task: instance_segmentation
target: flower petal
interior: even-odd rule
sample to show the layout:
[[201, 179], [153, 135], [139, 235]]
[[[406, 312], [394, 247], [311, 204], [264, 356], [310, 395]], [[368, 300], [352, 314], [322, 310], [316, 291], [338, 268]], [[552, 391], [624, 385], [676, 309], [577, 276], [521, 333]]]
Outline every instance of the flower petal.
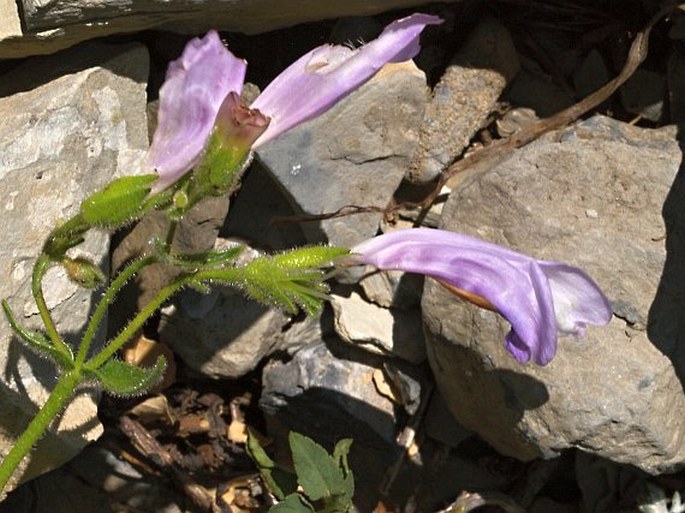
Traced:
[[187, 44], [180, 58], [170, 63], [165, 82], [160, 90], [160, 104], [157, 127], [147, 157], [146, 166], [149, 171], [157, 171], [159, 178], [153, 189], [158, 192], [179, 179], [199, 161], [214, 124], [219, 107], [229, 92], [241, 93], [246, 67], [245, 61], [236, 58], [226, 49], [215, 31], [210, 31], [203, 39], [195, 38]]
[[314, 117], [329, 109], [336, 101], [368, 80], [387, 62], [401, 62], [412, 58], [419, 52], [419, 34], [428, 25], [443, 23], [439, 17], [422, 14], [415, 14], [389, 24], [378, 38], [355, 50], [342, 46], [324, 45], [313, 50], [299, 59], [275, 78], [255, 101], [252, 106], [273, 119], [269, 127], [255, 144], [255, 148], [296, 125]]
[[556, 262], [540, 262], [541, 267], [549, 282], [554, 300], [558, 330], [564, 333], [584, 336], [586, 324], [601, 325], [607, 324], [612, 316], [612, 309], [610, 303], [596, 284], [580, 269]]
[[[545, 365], [554, 357], [557, 345], [557, 327], [562, 326], [562, 331], [581, 334], [586, 324], [606, 324], [611, 316], [608, 302], [599, 289], [585, 273], [568, 265], [555, 262], [539, 261], [499, 246], [470, 237], [447, 231], [419, 228], [410, 230], [399, 230], [366, 241], [352, 249], [354, 261], [373, 265], [381, 269], [392, 269], [420, 273], [485, 298], [512, 324], [512, 330], [505, 339], [506, 348], [519, 362], [525, 362], [532, 358], [538, 365]], [[559, 311], [555, 309], [559, 300]]]

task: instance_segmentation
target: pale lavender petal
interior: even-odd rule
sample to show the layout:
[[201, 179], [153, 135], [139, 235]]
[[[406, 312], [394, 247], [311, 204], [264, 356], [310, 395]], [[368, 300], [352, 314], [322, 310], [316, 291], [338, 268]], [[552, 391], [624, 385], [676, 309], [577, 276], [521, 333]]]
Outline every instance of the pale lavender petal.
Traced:
[[355, 50], [342, 46], [324, 45], [313, 50], [299, 59], [280, 74], [251, 105], [272, 118], [269, 128], [255, 143], [255, 148], [274, 138], [290, 128], [324, 112], [341, 98], [367, 81], [387, 62], [401, 62], [412, 58], [419, 52], [419, 34], [428, 25], [443, 23], [439, 17], [422, 14], [415, 14], [391, 23], [378, 38]]
[[558, 330], [566, 334], [583, 335], [587, 324], [598, 325], [608, 324], [612, 316], [612, 309], [606, 297], [592, 279], [580, 269], [556, 262], [540, 262], [542, 269], [550, 284], [554, 301]]
[[[505, 346], [518, 361], [525, 362], [532, 358], [538, 364], [545, 365], [554, 357], [557, 344], [557, 326], [571, 326], [573, 333], [581, 333], [586, 323], [606, 325], [611, 315], [608, 302], [594, 282], [581, 271], [565, 264], [539, 261], [499, 246], [452, 232], [419, 228], [410, 230], [400, 230], [368, 240], [352, 249], [356, 261], [373, 265], [381, 269], [393, 269], [424, 274], [445, 283], [485, 298], [512, 324], [512, 330], [505, 339]], [[560, 312], [555, 310], [556, 300], [560, 300]], [[586, 299], [590, 304], [580, 304]]]
[[177, 180], [198, 163], [210, 134], [219, 108], [226, 95], [232, 91], [241, 93], [246, 67], [245, 61], [235, 57], [225, 47], [215, 31], [210, 31], [203, 39], [195, 38], [187, 44], [180, 58], [170, 63], [165, 82], [160, 90], [160, 103], [157, 128], [147, 157], [146, 166], [149, 172], [155, 171], [160, 175], [154, 189], [158, 192]]

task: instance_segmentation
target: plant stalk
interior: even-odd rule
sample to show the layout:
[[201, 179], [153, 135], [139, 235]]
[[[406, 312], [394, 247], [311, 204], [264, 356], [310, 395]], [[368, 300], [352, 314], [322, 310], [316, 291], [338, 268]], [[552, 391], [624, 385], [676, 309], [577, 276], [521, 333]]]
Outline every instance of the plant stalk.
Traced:
[[44, 434], [52, 422], [64, 408], [72, 396], [75, 389], [81, 380], [81, 373], [76, 371], [69, 371], [62, 375], [46, 401], [24, 431], [17, 440], [15, 444], [0, 464], [0, 490], [4, 490], [12, 475], [23, 459], [31, 450], [37, 442]]

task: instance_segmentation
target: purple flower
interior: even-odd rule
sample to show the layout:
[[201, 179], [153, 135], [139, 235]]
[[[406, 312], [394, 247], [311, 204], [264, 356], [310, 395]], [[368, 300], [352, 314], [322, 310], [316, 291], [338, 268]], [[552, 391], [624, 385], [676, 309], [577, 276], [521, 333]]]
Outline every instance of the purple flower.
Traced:
[[[227, 95], [232, 92], [240, 94], [247, 65], [225, 48], [216, 32], [211, 31], [202, 39], [196, 38], [189, 42], [180, 58], [170, 64], [164, 84], [160, 90], [159, 122], [147, 157], [146, 168], [157, 172], [160, 177], [154, 187], [157, 192], [169, 186], [198, 164], [214, 127], [219, 108]], [[377, 39], [355, 50], [342, 46], [324, 45], [313, 50], [299, 59], [280, 74], [255, 101], [252, 107], [272, 119], [270, 125], [254, 144], [255, 148], [295, 126], [324, 112], [344, 96], [367, 81], [387, 62], [397, 62], [410, 59], [419, 52], [419, 35], [426, 25], [442, 23], [439, 17], [421, 14], [415, 14], [391, 23]]]
[[214, 125], [217, 114], [225, 97], [232, 91], [241, 94], [247, 63], [235, 57], [224, 47], [217, 33], [211, 30], [203, 39], [192, 39], [186, 46], [180, 58], [170, 63], [164, 83], [160, 90], [160, 102], [157, 127], [147, 157], [146, 168], [155, 171], [160, 175], [153, 189], [158, 192], [176, 181], [199, 162]]
[[567, 334], [584, 335], [586, 324], [605, 325], [611, 319], [612, 311], [607, 299], [590, 277], [579, 269], [560, 262], [537, 260], [505, 248], [467, 236], [448, 231], [419, 228], [392, 232], [366, 241], [353, 248], [352, 262], [372, 265], [380, 269], [420, 273], [434, 278], [461, 297], [481, 306], [495, 310], [511, 323], [512, 328], [505, 338], [505, 346], [518, 362], [525, 363], [532, 358], [538, 365], [547, 365], [556, 353], [558, 331]]

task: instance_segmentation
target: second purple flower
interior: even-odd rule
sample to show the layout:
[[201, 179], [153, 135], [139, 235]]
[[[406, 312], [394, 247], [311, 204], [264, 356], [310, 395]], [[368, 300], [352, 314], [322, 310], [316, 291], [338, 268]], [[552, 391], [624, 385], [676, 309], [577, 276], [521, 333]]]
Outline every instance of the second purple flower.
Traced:
[[557, 332], [582, 336], [587, 324], [604, 325], [611, 319], [612, 311], [607, 299], [591, 278], [581, 270], [560, 262], [538, 260], [491, 243], [449, 231], [418, 228], [391, 232], [368, 240], [353, 248], [352, 262], [372, 265], [380, 269], [419, 273], [433, 278], [461, 297], [483, 307], [495, 310], [511, 323], [512, 328], [505, 339], [506, 348], [518, 361], [523, 363], [533, 359], [538, 365], [547, 365], [557, 352]]

